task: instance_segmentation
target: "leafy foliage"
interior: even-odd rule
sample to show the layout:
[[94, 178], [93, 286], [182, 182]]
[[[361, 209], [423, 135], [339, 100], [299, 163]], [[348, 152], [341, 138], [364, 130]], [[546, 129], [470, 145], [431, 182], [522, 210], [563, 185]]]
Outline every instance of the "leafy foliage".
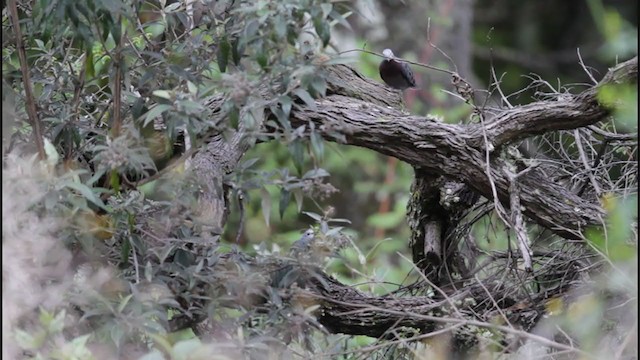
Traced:
[[[18, 4], [28, 63], [20, 64], [14, 26], [3, 8], [3, 193], [12, 199], [3, 204], [3, 219], [14, 219], [3, 231], [3, 249], [15, 274], [7, 288], [15, 293], [3, 339], [16, 342], [10, 352], [31, 358], [84, 359], [117, 356], [145, 359], [269, 358], [343, 353], [347, 358], [368, 345], [371, 353], [386, 356], [370, 338], [325, 334], [313, 315], [318, 306], [274, 287], [264, 294], [265, 275], [254, 271], [255, 264], [268, 266], [291, 255], [286, 250], [305, 228], [313, 228], [319, 256], [304, 259], [346, 282], [372, 293], [386, 294], [420, 278], [411, 262], [399, 255], [407, 252], [408, 230], [403, 221], [413, 171], [405, 164], [395, 164], [369, 151], [325, 143], [314, 124], [293, 128], [288, 116], [300, 104], [312, 107], [327, 91], [326, 72], [312, 58], [332, 45], [335, 26], [349, 26], [346, 19], [352, 9], [339, 0], [259, 0], [209, 1], [124, 0], [40, 0]], [[211, 234], [199, 217], [198, 198], [202, 184], [189, 171], [189, 155], [215, 137], [228, 141], [240, 130], [247, 132], [252, 147], [224, 181], [233, 205], [224, 234]], [[623, 202], [604, 196], [609, 215], [606, 229], [589, 233], [589, 244], [612, 264], [610, 292], [624, 294], [623, 287], [636, 280], [621, 275], [637, 257], [630, 200]], [[26, 95], [20, 67], [28, 67], [45, 140], [46, 160], [37, 163], [31, 158], [33, 130], [26, 119]], [[483, 251], [506, 250], [511, 242], [506, 229], [493, 224], [497, 218], [485, 217], [473, 227]], [[600, 27], [616, 53], [634, 52], [625, 39], [633, 36], [632, 27], [609, 9]], [[603, 314], [606, 302], [588, 298], [558, 321], [580, 332], [584, 314]], [[613, 195], [616, 183], [630, 173], [631, 146], [607, 154], [608, 161], [622, 163], [609, 178]], [[633, 104], [636, 88], [602, 88], [602, 102]], [[541, 139], [545, 153], [568, 153], [567, 170], [577, 159], [576, 148], [545, 146], [562, 142], [558, 139]], [[625, 106], [615, 116], [620, 126], [633, 129], [636, 106]], [[174, 331], [181, 323], [205, 318], [216, 327], [197, 331]], [[466, 109], [432, 109], [457, 120]], [[397, 355], [409, 357], [414, 349], [391, 345]], [[361, 68], [375, 78], [376, 63], [370, 62]], [[256, 308], [251, 301], [262, 296], [269, 306]], [[596, 318], [581, 336], [603, 324]], [[295, 274], [288, 271], [281, 280], [289, 283]], [[213, 103], [221, 103], [220, 112], [212, 113]], [[553, 243], [552, 250], [563, 251], [565, 247]], [[216, 267], [224, 258], [229, 268]], [[555, 271], [537, 263], [538, 270]], [[585, 177], [570, 179], [580, 184]], [[546, 285], [558, 285], [553, 278]]]
[[[193, 216], [199, 184], [184, 172], [185, 165], [178, 157], [187, 145], [196, 149], [216, 132], [228, 137], [240, 128], [250, 133], [254, 141], [275, 138], [291, 149], [298, 176], [284, 169], [272, 171], [254, 169], [257, 159], [242, 163], [229, 181], [235, 194], [246, 194], [250, 201], [255, 190], [261, 196], [263, 217], [268, 225], [273, 203], [282, 218], [293, 199], [300, 213], [304, 198], [326, 197], [335, 190], [324, 181], [330, 174], [319, 166], [325, 151], [322, 138], [312, 129], [292, 128], [287, 118], [298, 98], [307, 103], [326, 92], [326, 82], [308, 55], [329, 44], [331, 21], [344, 21], [340, 4], [318, 1], [239, 1], [235, 2], [117, 1], [61, 1], [24, 3], [19, 6], [28, 57], [26, 64], [20, 64], [12, 37], [3, 38], [3, 87], [13, 92], [12, 98], [3, 97], [3, 103], [17, 110], [9, 138], [14, 139], [4, 153], [28, 152], [30, 129], [22, 116], [25, 105], [23, 84], [19, 71], [21, 65], [30, 69], [34, 83], [33, 89], [47, 141], [47, 162], [52, 173], [47, 180], [52, 189], [33, 201], [44, 217], [59, 217], [68, 223], [58, 230], [58, 236], [74, 253], [74, 262], [84, 263], [73, 270], [74, 290], [67, 298], [74, 312], [83, 315], [77, 330], [86, 334], [70, 343], [79, 352], [85, 351], [87, 342], [108, 342], [119, 352], [128, 347], [155, 343], [160, 351], [180, 359], [193, 350], [193, 341], [167, 343], [172, 321], [182, 316], [207, 316], [207, 308], [187, 309], [184, 304], [207, 303], [210, 309], [229, 307], [230, 295], [246, 282], [208, 268], [225, 248], [199, 253], [196, 246], [203, 241], [201, 226]], [[22, 349], [43, 348], [46, 336], [38, 329], [31, 333], [19, 332]], [[229, 283], [230, 289], [205, 293], [201, 283]], [[313, 216], [326, 236], [338, 236], [322, 218]], [[222, 100], [223, 114], [210, 114], [209, 102]], [[275, 114], [277, 121], [266, 122], [269, 132], [262, 132], [265, 110]], [[14, 28], [3, 11], [3, 32], [12, 36]], [[234, 316], [223, 316], [240, 328], [245, 321]], [[315, 162], [305, 163], [306, 149]], [[68, 354], [60, 358], [83, 357], [80, 353]], [[70, 328], [62, 324], [56, 332]]]

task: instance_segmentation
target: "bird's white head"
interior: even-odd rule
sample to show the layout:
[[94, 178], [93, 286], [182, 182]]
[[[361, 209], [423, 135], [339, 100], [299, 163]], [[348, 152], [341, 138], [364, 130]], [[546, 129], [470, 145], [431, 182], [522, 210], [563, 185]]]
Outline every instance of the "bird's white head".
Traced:
[[391, 49], [384, 49], [382, 53], [385, 58], [385, 59], [390, 60], [390, 59], [394, 59], [395, 57]]

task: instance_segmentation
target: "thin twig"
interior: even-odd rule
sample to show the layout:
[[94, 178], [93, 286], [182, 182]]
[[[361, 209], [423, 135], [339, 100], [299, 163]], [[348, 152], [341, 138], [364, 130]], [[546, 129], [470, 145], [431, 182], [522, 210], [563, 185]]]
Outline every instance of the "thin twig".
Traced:
[[[333, 353], [326, 355], [332, 358], [339, 355], [347, 355], [355, 353], [369, 353], [379, 349], [383, 348], [400, 343], [402, 340], [393, 340], [391, 341], [386, 341], [380, 344], [355, 349], [351, 351], [346, 351], [337, 353]], [[417, 341], [444, 334], [451, 332], [463, 326], [463, 324], [454, 324], [439, 330], [403, 339], [401, 339], [406, 342], [410, 342]]]
[[[452, 75], [458, 74], [456, 72], [421, 63], [404, 59], [398, 57], [394, 57], [398, 60], [414, 65], [446, 73]], [[343, 51], [337, 54], [340, 55], [352, 52], [362, 52], [381, 57], [385, 57], [378, 53], [372, 51], [361, 49], [351, 49], [349, 50]]]
[[474, 320], [460, 319], [448, 317], [444, 317], [425, 315], [419, 313], [397, 310], [375, 306], [368, 304], [362, 304], [339, 301], [322, 295], [317, 295], [318, 298], [325, 300], [331, 303], [347, 306], [361, 308], [357, 310], [346, 311], [335, 315], [342, 316], [364, 312], [369, 312], [374, 311], [378, 313], [409, 317], [416, 319], [420, 319], [437, 323], [444, 323], [461, 324], [469, 326], [474, 326], [502, 331], [519, 337], [528, 339], [553, 348], [575, 352], [587, 358], [593, 358], [595, 357], [577, 348], [556, 342], [539, 335], [532, 334], [522, 330], [518, 330], [507, 326], [500, 325]]
[[400, 257], [410, 263], [414, 269], [415, 272], [421, 275], [421, 277], [426, 283], [443, 296], [443, 297], [452, 308], [455, 312], [458, 317], [463, 318], [462, 314], [458, 308], [449, 296], [441, 289], [426, 277], [426, 275], [419, 269], [415, 263], [399, 252], [398, 254]]
[[26, 54], [26, 52], [21, 31], [17, 7], [16, 0], [9, 0], [8, 5], [12, 24], [14, 28], [16, 39], [16, 44], [25, 91], [26, 107], [28, 118], [33, 130], [33, 134], [34, 140], [40, 161], [46, 158], [44, 146], [43, 130], [39, 118], [38, 120], [36, 105], [33, 93]]
[[530, 273], [533, 272], [530, 243], [521, 209], [520, 200], [520, 193], [517, 180], [519, 177], [535, 167], [532, 166], [516, 174], [507, 169], [504, 171], [510, 183], [509, 187], [511, 220], [508, 224], [515, 232], [519, 248], [523, 259], [525, 270]]
[[[123, 34], [121, 34], [120, 39], [113, 39], [117, 41], [117, 46], [115, 51], [114, 66], [115, 73], [114, 80], [113, 98], [114, 98], [113, 120], [111, 134], [115, 138], [120, 135], [122, 124], [121, 103], [122, 73], [123, 69], [122, 68], [122, 50]], [[114, 26], [121, 26], [120, 21]]]
[[491, 293], [482, 282], [480, 278], [476, 275], [475, 274], [474, 277], [476, 281], [482, 288], [486, 293], [491, 301], [493, 305], [497, 310], [505, 321], [508, 326], [512, 328], [514, 328], [514, 326], [513, 326], [504, 312], [497, 303], [494, 297]]
[[582, 141], [579, 129], [574, 129], [573, 133], [574, 133], [575, 142], [583, 165], [588, 177], [591, 182], [594, 189], [598, 198], [602, 192], [598, 183], [593, 173], [593, 171], [586, 156], [585, 152], [582, 145]]
[[597, 86], [598, 82], [588, 70], [585, 65], [582, 58], [580, 53], [580, 49], [578, 47], [577, 51], [578, 59], [579, 59], [579, 63], [585, 72], [589, 77], [595, 86], [596, 84]]
[[604, 137], [609, 140], [621, 141], [636, 140], [638, 139], [638, 133], [633, 133], [621, 134], [609, 132], [601, 129], [595, 125], [589, 125], [588, 128], [592, 131]]
[[503, 215], [507, 213], [506, 212], [500, 201], [498, 197], [497, 191], [493, 177], [491, 171], [491, 166], [490, 155], [492, 151], [493, 146], [489, 142], [484, 121], [484, 116], [481, 114], [479, 114], [479, 118], [481, 123], [484, 143], [485, 153], [485, 162], [486, 166], [485, 171], [491, 187], [493, 200], [494, 200], [494, 207], [498, 215], [503, 221], [503, 222], [508, 224], [508, 222]]
[[429, 45], [437, 51], [451, 63], [454, 68], [454, 74], [458, 74], [458, 71], [457, 66], [451, 57], [449, 56], [442, 50], [439, 47], [432, 43], [431, 38], [430, 31], [431, 23], [431, 19], [429, 16], [427, 23], [427, 41]]
[[131, 246], [131, 250], [133, 255], [134, 266], [135, 272], [135, 283], [138, 284], [140, 283], [139, 264], [137, 256], [137, 253], [135, 245], [131, 237], [129, 237], [129, 241]]
[[245, 220], [246, 216], [244, 206], [244, 194], [242, 190], [238, 189], [237, 193], [237, 197], [239, 209], [240, 223], [239, 221], [238, 231], [236, 237], [236, 244], [239, 244], [241, 237], [243, 233]]
[[490, 60], [491, 64], [490, 65], [491, 73], [495, 86], [503, 101], [508, 107], [509, 108], [513, 108], [513, 105], [512, 105], [504, 94], [500, 86], [501, 81], [504, 76], [504, 73], [501, 77], [500, 80], [498, 80], [493, 63], [492, 57]]

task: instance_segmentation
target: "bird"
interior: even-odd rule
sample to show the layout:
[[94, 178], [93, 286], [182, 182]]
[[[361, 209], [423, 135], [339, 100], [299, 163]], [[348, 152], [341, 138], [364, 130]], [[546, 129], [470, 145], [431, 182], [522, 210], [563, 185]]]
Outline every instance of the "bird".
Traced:
[[298, 255], [310, 250], [312, 242], [315, 237], [315, 233], [313, 229], [307, 229], [303, 234], [300, 239], [294, 242], [291, 247], [290, 252], [294, 254]]
[[309, 262], [313, 257], [312, 245], [315, 238], [315, 231], [312, 229], [308, 229], [302, 234], [301, 238], [293, 243], [288, 254], [298, 260], [298, 264], [288, 263], [275, 271], [272, 277], [272, 282], [271, 286], [275, 288], [290, 288], [294, 283], [302, 288], [305, 286], [304, 275], [304, 270], [301, 264]]
[[402, 61], [398, 60], [390, 49], [384, 49], [383, 53], [384, 59], [379, 66], [379, 72], [382, 79], [386, 84], [395, 89], [404, 90], [408, 88], [415, 88], [416, 84], [414, 76], [412, 71], [408, 64]]

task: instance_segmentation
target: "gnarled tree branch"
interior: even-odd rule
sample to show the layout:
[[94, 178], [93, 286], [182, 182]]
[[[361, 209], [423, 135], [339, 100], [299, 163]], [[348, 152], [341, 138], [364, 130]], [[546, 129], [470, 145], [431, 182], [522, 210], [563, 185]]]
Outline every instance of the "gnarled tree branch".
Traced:
[[[300, 105], [292, 114], [291, 122], [298, 126], [313, 122], [328, 140], [335, 140], [328, 134], [337, 130], [345, 135], [347, 144], [365, 147], [399, 159], [437, 175], [442, 175], [463, 182], [487, 198], [493, 198], [490, 181], [486, 173], [484, 135], [480, 125], [459, 125], [442, 123], [437, 118], [409, 115], [394, 108], [335, 94], [316, 101], [316, 110]], [[505, 110], [494, 119], [486, 122], [486, 129], [489, 140], [494, 147], [521, 138], [549, 131], [587, 126], [605, 119], [609, 113], [607, 107], [597, 102], [595, 89], [590, 89], [581, 94], [565, 98], [555, 103], [541, 102]], [[524, 214], [539, 224], [567, 238], [579, 239], [584, 227], [600, 224], [603, 212], [599, 205], [587, 201], [535, 171], [530, 171], [519, 180], [522, 188], [521, 202], [524, 207]], [[509, 183], [501, 169], [515, 165], [493, 153], [491, 161], [490, 170], [500, 201], [509, 204]], [[607, 74], [598, 86], [637, 79], [637, 57], [616, 67]]]
[[[496, 148], [519, 139], [552, 131], [573, 129], [591, 125], [607, 117], [610, 113], [610, 109], [598, 102], [597, 95], [599, 89], [608, 84], [617, 84], [632, 81], [637, 78], [638, 65], [636, 56], [634, 58], [620, 64], [609, 70], [609, 71], [597, 86], [592, 87], [577, 95], [562, 94], [556, 101], [538, 101], [527, 105], [516, 107], [502, 112], [486, 123], [485, 131], [492, 144]], [[476, 138], [474, 145], [481, 145], [482, 129], [477, 128], [471, 131]]]
[[[597, 102], [595, 87], [556, 102], [540, 102], [506, 110], [485, 121], [484, 131], [479, 124], [465, 125], [446, 124], [431, 116], [413, 116], [400, 110], [400, 97], [383, 85], [363, 77], [347, 66], [328, 67], [328, 96], [315, 100], [315, 108], [298, 103], [291, 114], [290, 120], [295, 127], [311, 123], [329, 141], [339, 141], [330, 134], [340, 133], [347, 144], [364, 147], [405, 161], [431, 177], [441, 177], [463, 183], [470, 189], [488, 198], [493, 198], [492, 185], [487, 173], [488, 168], [499, 199], [508, 208], [512, 183], [506, 174], [516, 166], [497, 151], [490, 153], [490, 164], [485, 164], [486, 148], [485, 135], [494, 147], [525, 137], [549, 131], [588, 126], [606, 118], [610, 110]], [[343, 285], [320, 271], [313, 271], [305, 277], [302, 268], [303, 286], [319, 300], [318, 319], [330, 331], [375, 336], [384, 335], [389, 329], [406, 326], [428, 331], [436, 328], [438, 317], [451, 311], [449, 301], [427, 297], [401, 298], [391, 295], [377, 297], [362, 293], [351, 287]], [[603, 212], [599, 205], [586, 200], [531, 168], [518, 178], [519, 198], [524, 214], [534, 221], [568, 238], [579, 238], [585, 226], [599, 224]], [[215, 211], [204, 212], [220, 228], [224, 226], [228, 204], [224, 187], [224, 176], [232, 171], [251, 143], [240, 130], [229, 142], [218, 136], [194, 159], [195, 173], [206, 182], [201, 199]], [[502, 283], [497, 281], [490, 286], [482, 285], [469, 290], [470, 302], [461, 310], [473, 312], [497, 306], [503, 310], [515, 305], [523, 296], [501, 293]], [[618, 66], [608, 73], [599, 85], [635, 80], [637, 76], [637, 57]], [[541, 300], [563, 290], [557, 287], [553, 292], [546, 291], [539, 294]], [[221, 101], [213, 101], [211, 108], [218, 115]], [[489, 306], [486, 297], [489, 290], [493, 302]], [[395, 308], [389, 312], [375, 312], [381, 308]], [[541, 313], [536, 309], [534, 317]], [[528, 325], [536, 322], [527, 320]]]

